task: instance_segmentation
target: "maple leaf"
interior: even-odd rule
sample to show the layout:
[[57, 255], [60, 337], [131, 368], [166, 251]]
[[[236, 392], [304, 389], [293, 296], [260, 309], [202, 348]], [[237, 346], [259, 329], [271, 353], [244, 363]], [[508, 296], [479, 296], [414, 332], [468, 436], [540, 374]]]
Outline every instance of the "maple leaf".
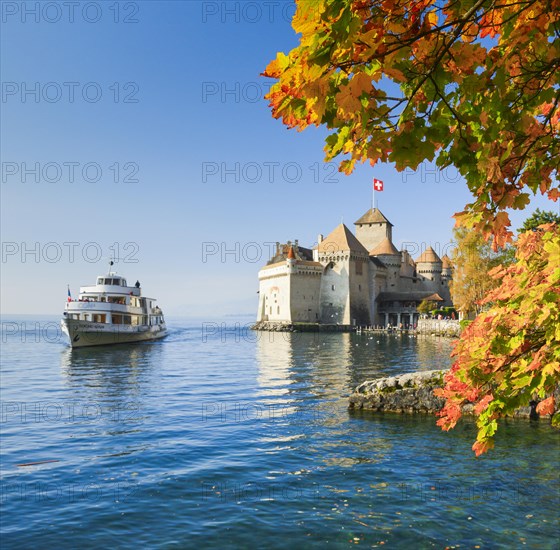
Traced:
[[484, 397], [475, 405], [474, 410], [475, 414], [480, 415], [482, 411], [486, 409], [487, 406], [494, 398], [492, 394], [488, 394]]
[[541, 416], [554, 414], [555, 410], [555, 399], [553, 395], [544, 400], [539, 403], [536, 408], [536, 412]]
[[489, 440], [478, 441], [478, 440], [473, 444], [472, 449], [477, 457], [485, 453], [490, 449], [494, 447], [494, 443], [493, 440], [487, 439]]

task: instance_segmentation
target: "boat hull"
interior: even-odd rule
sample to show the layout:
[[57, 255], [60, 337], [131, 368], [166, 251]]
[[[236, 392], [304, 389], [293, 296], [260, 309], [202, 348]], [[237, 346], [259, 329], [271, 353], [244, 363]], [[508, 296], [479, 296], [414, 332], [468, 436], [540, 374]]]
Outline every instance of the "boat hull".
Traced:
[[107, 345], [142, 342], [160, 339], [167, 335], [167, 330], [165, 325], [150, 326], [114, 325], [75, 320], [64, 319], [61, 321], [62, 331], [67, 335], [71, 347], [76, 348]]

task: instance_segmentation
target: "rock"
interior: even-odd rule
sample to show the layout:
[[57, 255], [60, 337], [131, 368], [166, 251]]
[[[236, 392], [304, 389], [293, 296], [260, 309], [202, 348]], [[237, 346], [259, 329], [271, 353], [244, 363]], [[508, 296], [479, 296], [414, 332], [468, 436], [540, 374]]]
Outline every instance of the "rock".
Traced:
[[[446, 370], [432, 370], [404, 374], [361, 383], [349, 398], [349, 408], [377, 411], [405, 413], [411, 414], [418, 413], [426, 413], [433, 414], [441, 410], [444, 405], [444, 399], [436, 397], [433, 393], [434, 389], [443, 387], [443, 380]], [[528, 406], [519, 408], [512, 416], [519, 418], [535, 418], [535, 409], [537, 401]], [[463, 406], [462, 411], [464, 415], [472, 415], [475, 407], [470, 403]], [[560, 387], [554, 393], [558, 405], [560, 401]]]

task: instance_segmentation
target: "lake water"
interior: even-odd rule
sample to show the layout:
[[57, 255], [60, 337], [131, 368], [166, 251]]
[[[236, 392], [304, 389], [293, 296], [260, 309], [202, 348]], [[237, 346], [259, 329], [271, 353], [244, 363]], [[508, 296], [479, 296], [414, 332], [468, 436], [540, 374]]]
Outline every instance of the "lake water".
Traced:
[[560, 435], [542, 422], [508, 421], [501, 425], [495, 450], [477, 460], [473, 454], [474, 426], [468, 419], [448, 434], [439, 430], [433, 417], [349, 412], [347, 399], [353, 388], [368, 378], [449, 366], [450, 341], [441, 338], [382, 335], [255, 333], [235, 328], [235, 318], [209, 324], [170, 320], [170, 336], [156, 343], [70, 350], [56, 329], [58, 319], [3, 318], [1, 388], [1, 543], [3, 548], [346, 548], [351, 545], [391, 548], [558, 548], [560, 496], [559, 467]]

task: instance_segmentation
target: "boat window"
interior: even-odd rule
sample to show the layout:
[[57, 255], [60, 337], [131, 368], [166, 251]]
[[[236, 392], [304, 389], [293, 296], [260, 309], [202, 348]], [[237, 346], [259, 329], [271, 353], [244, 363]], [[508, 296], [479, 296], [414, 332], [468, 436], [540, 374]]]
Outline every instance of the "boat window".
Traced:
[[127, 283], [125, 279], [121, 279], [121, 283], [123, 287], [124, 285], [126, 288], [127, 284]]
[[97, 284], [100, 285], [104, 284], [103, 283], [103, 278], [98, 278], [97, 280]]
[[106, 278], [104, 281], [104, 284], [107, 285], [111, 285], [112, 283], [111, 284], [111, 279]]

